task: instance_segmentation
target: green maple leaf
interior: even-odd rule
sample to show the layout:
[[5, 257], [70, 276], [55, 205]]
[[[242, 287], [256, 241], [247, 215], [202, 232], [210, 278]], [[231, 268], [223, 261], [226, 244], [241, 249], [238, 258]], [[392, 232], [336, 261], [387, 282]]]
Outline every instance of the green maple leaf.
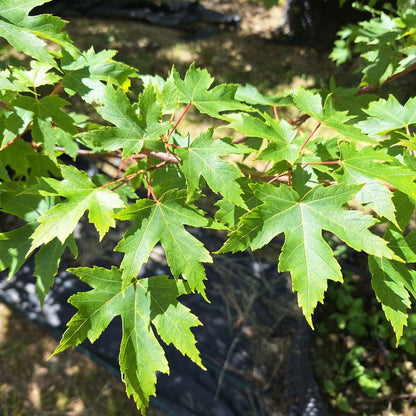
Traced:
[[137, 114], [124, 92], [121, 89], [115, 90], [109, 83], [106, 88], [104, 96], [105, 100], [103, 105], [97, 108], [97, 112], [106, 120], [114, 124], [117, 127], [104, 127], [79, 134], [77, 137], [85, 144], [97, 150], [113, 151], [119, 149], [123, 149], [123, 158], [127, 158], [132, 155], [140, 152], [145, 142], [156, 139], [160, 142], [160, 136], [164, 135], [170, 127], [170, 123], [159, 122], [161, 114], [162, 107], [156, 103], [156, 97], [152, 85], [148, 86], [140, 97], [139, 104], [139, 113]]
[[66, 113], [61, 109], [71, 103], [55, 95], [50, 95], [40, 99], [37, 99], [33, 97], [21, 96], [15, 99], [11, 104], [16, 113], [26, 124], [37, 119], [53, 122], [55, 125], [71, 134], [77, 133], [77, 129], [74, 125], [74, 120]]
[[90, 180], [85, 172], [82, 172], [72, 166], [62, 166], [61, 169], [63, 180], [59, 181], [54, 179], [43, 178], [44, 183], [48, 186], [48, 191], [44, 192], [40, 190], [41, 194], [50, 194], [59, 195], [66, 198], [66, 201], [60, 203], [42, 213], [37, 219], [40, 224], [32, 235], [31, 251], [36, 248], [51, 241], [57, 237], [62, 244], [73, 231], [85, 211], [89, 210], [89, 219], [95, 226], [101, 238], [102, 239], [110, 227], [115, 227], [114, 213], [115, 209], [124, 207], [124, 203], [116, 193], [104, 188], [97, 188]]
[[103, 128], [96, 129], [77, 135], [77, 137], [81, 142], [97, 151], [114, 151], [122, 149], [123, 159], [130, 157], [131, 155], [139, 153], [143, 146], [144, 142], [143, 137], [136, 136], [131, 130], [115, 127], [101, 127]]
[[61, 109], [69, 104], [69, 102], [55, 95], [50, 95], [40, 99], [27, 96], [20, 96], [13, 100], [10, 104], [14, 111], [13, 116], [9, 117], [12, 121], [12, 126], [6, 126], [10, 129], [10, 134], [5, 134], [7, 142], [12, 141], [28, 127], [30, 123], [33, 123], [32, 135], [35, 142], [43, 145], [43, 149], [46, 155], [56, 161], [55, 152], [55, 147], [58, 140], [51, 122], [59, 129], [73, 135], [77, 132], [73, 119]]
[[216, 118], [221, 118], [221, 113], [226, 111], [243, 110], [249, 111], [251, 108], [234, 98], [238, 88], [238, 84], [222, 84], [210, 89], [214, 80], [205, 69], [199, 69], [192, 65], [185, 74], [183, 81], [178, 73], [174, 68], [172, 71], [175, 84], [180, 93], [180, 97], [184, 102], [193, 104], [201, 112]]
[[155, 335], [155, 331], [166, 344], [172, 344], [183, 354], [203, 368], [191, 329], [201, 324], [188, 308], [182, 305], [176, 298], [190, 292], [189, 285], [181, 280], [170, 279], [166, 276], [158, 276], [134, 281], [122, 291], [121, 271], [114, 267], [110, 270], [103, 268], [96, 267], [71, 269], [80, 279], [92, 287], [90, 291], [73, 295], [68, 301], [79, 310], [70, 321], [61, 341], [54, 354], [78, 345], [87, 338], [93, 343], [116, 316], [122, 316], [122, 338], [119, 359], [122, 375], [128, 396], [132, 395], [140, 411], [144, 413], [149, 403], [149, 397], [155, 394], [156, 372], [170, 373], [164, 350]]
[[411, 125], [416, 123], [416, 97], [409, 99], [403, 107], [393, 95], [389, 95], [388, 100], [382, 99], [370, 103], [368, 109], [364, 110], [370, 117], [366, 120], [360, 122], [355, 125], [363, 131], [363, 132], [373, 137], [379, 137], [391, 131], [395, 130], [408, 128]]
[[416, 262], [416, 232], [413, 231], [406, 236], [401, 235], [399, 232], [390, 229], [386, 231], [385, 239], [390, 242], [390, 246], [395, 253], [406, 261], [406, 263], [401, 263], [388, 258], [369, 256], [369, 262], [370, 270], [372, 274], [372, 285], [377, 298], [381, 303], [384, 312], [387, 319], [391, 324], [395, 332], [397, 344], [397, 346], [403, 333], [403, 329], [407, 324], [408, 314], [408, 310], [411, 306], [409, 291], [415, 299], [416, 297], [416, 271], [407, 265]]
[[159, 103], [157, 99], [157, 93], [154, 86], [150, 84], [148, 84], [140, 96], [138, 104], [138, 116], [141, 124], [144, 130], [144, 138], [147, 148], [152, 148], [150, 141], [156, 140], [159, 145], [161, 141], [160, 137], [166, 134], [171, 126], [171, 123], [167, 122], [160, 122], [163, 114], [163, 107], [162, 103]]
[[57, 74], [50, 71], [52, 67], [48, 64], [36, 61], [31, 61], [30, 64], [31, 70], [26, 70], [21, 68], [17, 68], [13, 70], [13, 76], [17, 79], [15, 80], [23, 86], [29, 87], [36, 88], [43, 85], [49, 85], [54, 84], [60, 81], [61, 77]]
[[299, 155], [300, 145], [296, 144], [294, 140], [297, 134], [285, 120], [278, 121], [264, 113], [260, 114], [264, 119], [243, 113], [231, 114], [226, 116], [227, 120], [231, 121], [229, 126], [244, 134], [248, 137], [260, 138], [266, 140], [271, 143], [259, 154], [258, 159], [276, 161], [286, 160], [293, 164]]
[[[13, 277], [25, 262], [31, 251], [31, 242], [30, 238], [37, 226], [36, 219], [54, 204], [55, 197], [43, 197], [38, 194], [32, 194], [26, 193], [23, 187], [14, 183], [4, 183], [1, 188], [1, 203], [2, 211], [18, 216], [28, 222], [26, 225], [10, 232], [0, 234], [0, 249], [2, 253], [0, 264], [0, 270], [2, 271], [9, 268], [9, 278]], [[42, 305], [45, 297], [52, 285], [60, 263], [61, 257], [66, 247], [69, 247], [75, 256], [77, 255], [77, 248], [71, 235], [65, 243], [61, 243], [57, 238], [42, 246], [35, 256], [35, 267], [34, 276], [36, 276], [36, 288], [41, 305]]]
[[176, 153], [181, 159], [179, 166], [186, 179], [189, 195], [199, 188], [199, 183], [201, 176], [205, 179], [208, 185], [214, 192], [218, 192], [226, 199], [239, 206], [246, 206], [242, 198], [241, 199], [242, 190], [236, 179], [243, 177], [242, 172], [234, 165], [219, 156], [230, 154], [244, 153], [248, 151], [230, 144], [220, 139], [216, 140], [212, 140], [213, 130], [209, 130], [201, 134], [193, 141], [189, 147], [177, 149]]
[[46, 3], [46, 0], [3, 0], [0, 3], [0, 37], [4, 37], [14, 48], [40, 61], [48, 64], [56, 68], [58, 67], [52, 54], [48, 51], [46, 42], [43, 39], [53, 42], [65, 48], [72, 53], [76, 53], [76, 49], [73, 45], [68, 36], [62, 29], [65, 26], [66, 22], [56, 16], [47, 15], [29, 16], [28, 13], [35, 7]]
[[[1, 71], [0, 72], [0, 90], [6, 91], [23, 92], [30, 92], [31, 90], [25, 85], [19, 82], [11, 76], [11, 73], [9, 69], [5, 69]], [[13, 71], [13, 72], [17, 69], [14, 69]]]
[[298, 108], [318, 121], [322, 124], [332, 129], [348, 139], [365, 142], [376, 143], [376, 141], [368, 136], [362, 133], [361, 130], [351, 124], [351, 122], [356, 116], [348, 115], [348, 111], [335, 111], [332, 101], [332, 97], [328, 94], [323, 107], [322, 104], [322, 99], [319, 93], [314, 94], [310, 91], [299, 89], [293, 97], [295, 103]]
[[105, 101], [106, 83], [110, 83], [119, 87], [125, 92], [128, 90], [131, 84], [130, 78], [134, 78], [138, 77], [137, 70], [125, 64], [112, 59], [117, 52], [113, 50], [104, 50], [96, 53], [92, 47], [88, 50], [74, 56], [63, 51], [62, 62], [61, 60], [62, 68], [65, 72], [63, 80], [63, 85], [66, 91], [70, 96], [79, 93], [84, 100], [89, 103], [95, 102], [102, 103]]
[[56, 197], [48, 197], [42, 196], [37, 193], [33, 194], [28, 194], [30, 192], [26, 186], [16, 182], [3, 182], [0, 187], [0, 204], [2, 212], [8, 213], [16, 216], [24, 220], [25, 222], [30, 223], [35, 222], [38, 217], [45, 211], [55, 205], [56, 201]]
[[198, 227], [207, 227], [211, 226], [212, 221], [204, 217], [202, 212], [185, 202], [186, 193], [177, 191], [170, 191], [161, 196], [160, 201], [146, 200], [140, 200], [118, 213], [117, 219], [133, 221], [133, 225], [114, 250], [125, 253], [121, 266], [123, 270], [123, 288], [127, 287], [132, 279], [136, 278], [142, 266], [148, 259], [155, 245], [160, 242], [166, 253], [167, 261], [175, 278], [181, 275], [187, 280], [192, 290], [196, 290], [205, 296], [205, 290], [204, 281], [206, 277], [203, 262], [212, 262], [212, 258], [201, 242], [189, 233], [183, 226], [187, 225]]
[[[341, 165], [343, 168], [343, 174], [342, 179], [349, 183], [366, 183], [370, 182], [374, 183], [374, 180], [382, 181], [391, 184], [404, 193], [415, 199], [416, 197], [416, 172], [406, 168], [391, 156], [381, 150], [377, 150], [369, 146], [363, 147], [358, 151], [353, 143], [341, 143], [340, 147], [341, 153]], [[394, 210], [391, 205], [391, 196], [386, 195], [385, 199], [377, 201], [375, 198], [379, 197], [383, 191], [378, 186], [378, 190], [374, 191], [370, 199], [374, 199], [371, 207], [375, 209], [377, 213], [394, 222], [395, 218]], [[367, 197], [367, 203], [371, 202]], [[371, 191], [368, 186], [366, 190]]]
[[235, 97], [237, 100], [245, 102], [252, 105], [259, 105], [274, 106], [276, 105], [280, 106], [287, 105], [289, 100], [291, 101], [288, 97], [274, 96], [266, 96], [260, 93], [257, 88], [249, 84], [243, 85], [245, 86], [240, 85], [237, 90]]
[[130, 130], [135, 136], [140, 137], [143, 135], [143, 130], [140, 125], [138, 117], [134, 109], [126, 95], [121, 89], [114, 89], [111, 84], [107, 84], [105, 94], [105, 100], [103, 104], [97, 108], [97, 112], [103, 117], [103, 119], [110, 122], [116, 126], [122, 129]]
[[66, 248], [69, 247], [76, 258], [78, 251], [73, 235], [68, 237], [65, 243], [62, 243], [56, 238], [41, 247], [35, 256], [35, 266], [34, 275], [36, 278], [36, 290], [41, 306], [43, 306], [44, 300], [52, 286], [60, 264], [62, 256]]
[[342, 281], [340, 267], [329, 246], [322, 237], [323, 229], [336, 235], [349, 246], [358, 251], [362, 250], [370, 254], [391, 258], [395, 255], [387, 246], [385, 241], [368, 230], [375, 222], [373, 218], [356, 211], [345, 210], [341, 207], [354, 197], [361, 187], [341, 184], [328, 187], [317, 186], [301, 197], [292, 189], [284, 185], [278, 188], [266, 184], [253, 186], [254, 195], [264, 203], [256, 207], [242, 217], [239, 226], [230, 236], [221, 251], [241, 251], [249, 247], [259, 249], [280, 233], [285, 233], [285, 241], [279, 260], [279, 272], [290, 271], [293, 283], [293, 288], [298, 294], [298, 301], [308, 321], [312, 327], [311, 316], [318, 302], [322, 302], [327, 286], [327, 280]]

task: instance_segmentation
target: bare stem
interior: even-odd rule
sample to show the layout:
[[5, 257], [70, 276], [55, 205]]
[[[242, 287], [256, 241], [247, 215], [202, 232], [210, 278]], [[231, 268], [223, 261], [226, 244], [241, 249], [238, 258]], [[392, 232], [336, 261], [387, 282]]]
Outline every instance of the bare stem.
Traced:
[[316, 132], [321, 125], [320, 121], [318, 124], [308, 137], [301, 147], [300, 150], [300, 152], [302, 152], [306, 145]]
[[185, 109], [179, 118], [176, 122], [174, 126], [167, 136], [167, 140], [168, 140], [176, 129], [179, 124], [190, 108], [192, 104], [193, 103], [189, 103], [186, 107]]
[[278, 108], [277, 106], [273, 106], [274, 115], [276, 120], [279, 121], [279, 117]]

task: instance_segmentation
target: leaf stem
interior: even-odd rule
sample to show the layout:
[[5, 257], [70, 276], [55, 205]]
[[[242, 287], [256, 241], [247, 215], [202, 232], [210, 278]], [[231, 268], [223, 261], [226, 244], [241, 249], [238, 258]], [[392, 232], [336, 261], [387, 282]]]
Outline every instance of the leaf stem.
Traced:
[[178, 126], [181, 121], [184, 117], [190, 108], [192, 104], [193, 103], [189, 103], [186, 107], [182, 114], [181, 115], [178, 119], [173, 127], [169, 133], [167, 137], [167, 140], [169, 140], [169, 139]]
[[63, 85], [62, 81], [58, 83], [50, 94], [50, 95], [54, 95], [59, 94], [62, 89]]
[[156, 202], [160, 202], [154, 193], [152, 186], [151, 181], [145, 174], [144, 177], [148, 185], [148, 197], [149, 199], [151, 195]]
[[301, 147], [300, 150], [300, 152], [302, 152], [306, 145], [316, 132], [321, 125], [320, 121], [318, 124], [308, 137]]
[[134, 173], [112, 181], [106, 184], [100, 186], [99, 188], [103, 188], [103, 189], [119, 183], [119, 182], [123, 182], [122, 183], [121, 185], [130, 181], [136, 177], [140, 174], [144, 172], [143, 171], [139, 171]]
[[273, 106], [274, 115], [276, 120], [279, 121], [279, 117], [278, 108], [277, 106]]

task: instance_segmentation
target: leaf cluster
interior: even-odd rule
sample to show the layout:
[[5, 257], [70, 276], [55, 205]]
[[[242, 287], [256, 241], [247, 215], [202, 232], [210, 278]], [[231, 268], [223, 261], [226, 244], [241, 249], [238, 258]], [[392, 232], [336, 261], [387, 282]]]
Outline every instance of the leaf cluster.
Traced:
[[[17, 228], [0, 233], [0, 268], [12, 275], [34, 254], [37, 293], [42, 303], [52, 285], [63, 253], [67, 248], [77, 256], [76, 226], [84, 216], [95, 226], [100, 241], [119, 222], [127, 222], [128, 229], [113, 250], [124, 254], [121, 263], [110, 269], [95, 267], [70, 270], [93, 289], [68, 299], [77, 309], [56, 351], [76, 346], [88, 338], [93, 343], [116, 316], [121, 316], [123, 333], [120, 348], [120, 366], [127, 393], [143, 413], [155, 392], [156, 372], [170, 372], [162, 344], [171, 344], [203, 368], [191, 329], [201, 323], [177, 298], [190, 293], [198, 293], [205, 298], [205, 263], [213, 262], [212, 254], [191, 230], [196, 228], [220, 230], [226, 237], [220, 253], [262, 248], [276, 238], [284, 238], [283, 249], [275, 255], [281, 272], [289, 272], [303, 312], [310, 325], [317, 303], [323, 301], [329, 281], [342, 282], [342, 270], [326, 237], [330, 232], [352, 249], [367, 253], [374, 291], [399, 340], [407, 321], [407, 311], [415, 291], [416, 240], [414, 232], [406, 231], [416, 202], [415, 123], [416, 101], [412, 98], [402, 105], [394, 96], [384, 99], [331, 85], [328, 91], [297, 90], [282, 97], [267, 97], [250, 85], [218, 84], [207, 71], [193, 65], [182, 75], [174, 67], [166, 77], [137, 74], [137, 70], [113, 59], [116, 51], [80, 51], [62, 31], [65, 21], [49, 15], [30, 16], [30, 10], [44, 1], [5, 0], [0, 7], [0, 33], [13, 47], [32, 58], [29, 67], [8, 66], [0, 71], [0, 211], [18, 217]], [[163, 247], [172, 276], [139, 277], [139, 272], [158, 243]], [[115, 175], [90, 176], [77, 165], [81, 157], [97, 157], [119, 161]], [[190, 110], [209, 118], [215, 126], [193, 138], [180, 123]], [[405, 72], [412, 52], [404, 56], [398, 47], [397, 68], [388, 73], [377, 72], [379, 84], [394, 73]], [[95, 120], [71, 110], [69, 99], [75, 94], [91, 108]], [[284, 116], [287, 105], [303, 115], [293, 120]], [[221, 136], [221, 126], [234, 130], [240, 139]], [[414, 32], [401, 38], [406, 45], [414, 39]], [[137, 95], [132, 94], [131, 83], [141, 86]], [[411, 12], [400, 25], [412, 23]], [[300, 127], [307, 118], [310, 129]]]

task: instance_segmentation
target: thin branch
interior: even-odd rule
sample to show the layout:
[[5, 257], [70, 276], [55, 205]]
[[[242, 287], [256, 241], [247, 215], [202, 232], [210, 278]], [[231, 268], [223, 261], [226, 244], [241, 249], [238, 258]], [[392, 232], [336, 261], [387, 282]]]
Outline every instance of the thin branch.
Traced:
[[301, 115], [301, 116], [290, 119], [289, 122], [290, 124], [295, 125], [298, 127], [302, 124], [308, 119], [311, 117], [307, 114], [305, 114]]
[[[148, 155], [155, 158], [166, 162], [172, 164], [179, 164], [181, 160], [179, 157], [169, 153], [158, 152], [154, 151], [148, 151], [148, 154], [144, 153], [135, 154], [129, 157], [132, 159], [136, 159], [140, 160], [148, 157]], [[105, 153], [94, 153], [94, 151], [86, 149], [78, 149], [76, 154], [89, 157], [116, 158], [120, 158], [120, 154], [117, 151]], [[56, 151], [64, 152], [67, 150], [63, 147], [55, 147]]]
[[[385, 82], [382, 85], [389, 83], [404, 76], [405, 75], [416, 70], [416, 63], [414, 63], [402, 71], [387, 78]], [[358, 92], [354, 94], [354, 96], [358, 96], [369, 93], [377, 89], [381, 86], [379, 83], [375, 83], [377, 84], [371, 84], [363, 86]]]
[[231, 144], [239, 144], [247, 142], [249, 139], [249, 137], [245, 136], [244, 137], [233, 139], [231, 142]]

